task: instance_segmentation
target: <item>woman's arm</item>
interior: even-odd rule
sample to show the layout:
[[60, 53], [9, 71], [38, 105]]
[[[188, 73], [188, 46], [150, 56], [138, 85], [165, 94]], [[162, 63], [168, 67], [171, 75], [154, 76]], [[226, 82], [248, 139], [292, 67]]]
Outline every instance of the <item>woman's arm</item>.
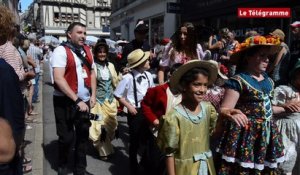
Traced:
[[220, 113], [221, 117], [227, 118], [232, 121], [233, 121], [239, 126], [244, 126], [248, 123], [248, 119], [246, 115], [241, 112], [240, 110], [234, 109], [235, 106], [240, 96], [239, 92], [236, 91], [232, 89], [226, 89], [224, 98], [220, 108]]
[[0, 146], [0, 164], [2, 163], [6, 163], [10, 162], [13, 158], [15, 154], [16, 150], [16, 147], [15, 142], [13, 137], [13, 133], [11, 127], [8, 122], [4, 119], [0, 117], [0, 141], [1, 139]]

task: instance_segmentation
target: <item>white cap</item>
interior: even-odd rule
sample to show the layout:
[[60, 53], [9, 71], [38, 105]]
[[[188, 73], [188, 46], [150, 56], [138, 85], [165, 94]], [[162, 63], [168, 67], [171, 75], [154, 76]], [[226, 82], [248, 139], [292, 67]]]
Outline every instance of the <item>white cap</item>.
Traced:
[[300, 28], [300, 21], [295, 21], [291, 24], [290, 25], [290, 26]]

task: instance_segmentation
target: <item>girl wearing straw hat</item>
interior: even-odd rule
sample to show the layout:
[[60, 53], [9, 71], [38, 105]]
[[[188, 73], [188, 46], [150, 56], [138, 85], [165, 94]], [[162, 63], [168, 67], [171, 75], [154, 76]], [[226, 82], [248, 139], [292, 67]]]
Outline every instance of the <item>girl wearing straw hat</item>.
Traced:
[[[225, 85], [225, 96], [221, 105], [220, 114], [223, 118], [223, 131], [217, 146], [217, 150], [221, 155], [222, 159], [220, 165], [217, 169], [218, 174], [224, 175], [243, 174], [251, 174], [255, 175], [276, 173], [276, 169], [279, 163], [284, 161], [282, 140], [276, 124], [271, 119], [273, 113], [270, 100], [273, 90], [273, 81], [269, 78], [265, 72], [269, 62], [269, 55], [277, 53], [281, 48], [279, 39], [275, 38], [266, 38], [262, 36], [248, 37], [233, 54], [230, 60], [236, 63], [239, 73], [228, 80]], [[233, 113], [228, 115], [228, 110], [238, 109]]]
[[182, 94], [182, 101], [164, 116], [163, 116], [157, 139], [158, 146], [167, 155], [166, 159], [168, 175], [194, 175], [198, 174], [205, 175], [216, 175], [209, 143], [210, 136], [215, 126], [217, 118], [217, 113], [213, 106], [208, 102], [202, 100], [207, 90], [207, 86], [212, 84], [216, 80], [218, 71], [215, 65], [207, 61], [192, 60], [177, 69], [170, 78], [170, 87], [174, 92], [178, 92]]

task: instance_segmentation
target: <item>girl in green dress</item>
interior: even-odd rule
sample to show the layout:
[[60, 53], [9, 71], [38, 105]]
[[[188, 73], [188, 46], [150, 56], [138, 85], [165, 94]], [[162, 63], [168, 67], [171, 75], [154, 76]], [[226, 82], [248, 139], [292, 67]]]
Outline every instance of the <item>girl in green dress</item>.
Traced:
[[178, 68], [173, 74], [170, 80], [170, 87], [174, 92], [178, 92], [182, 94], [182, 102], [176, 106], [162, 118], [161, 125], [158, 135], [157, 141], [160, 148], [167, 156], [167, 170], [169, 175], [207, 175], [205, 174], [216, 175], [209, 143], [210, 136], [215, 126], [217, 118], [217, 113], [211, 103], [203, 101], [202, 100], [207, 90], [207, 86], [211, 85], [216, 79], [218, 70], [216, 66], [210, 62], [204, 61], [193, 60]]

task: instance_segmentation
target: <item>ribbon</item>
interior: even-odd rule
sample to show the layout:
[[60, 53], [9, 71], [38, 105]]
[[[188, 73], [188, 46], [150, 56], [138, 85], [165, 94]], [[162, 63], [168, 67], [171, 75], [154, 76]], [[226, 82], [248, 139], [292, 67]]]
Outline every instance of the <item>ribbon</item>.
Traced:
[[194, 161], [197, 162], [195, 161], [200, 161], [200, 167], [199, 165], [198, 175], [208, 175], [208, 167], [207, 162], [206, 160], [210, 157], [212, 157], [212, 153], [209, 149], [209, 151], [199, 154], [195, 154], [193, 157]]

